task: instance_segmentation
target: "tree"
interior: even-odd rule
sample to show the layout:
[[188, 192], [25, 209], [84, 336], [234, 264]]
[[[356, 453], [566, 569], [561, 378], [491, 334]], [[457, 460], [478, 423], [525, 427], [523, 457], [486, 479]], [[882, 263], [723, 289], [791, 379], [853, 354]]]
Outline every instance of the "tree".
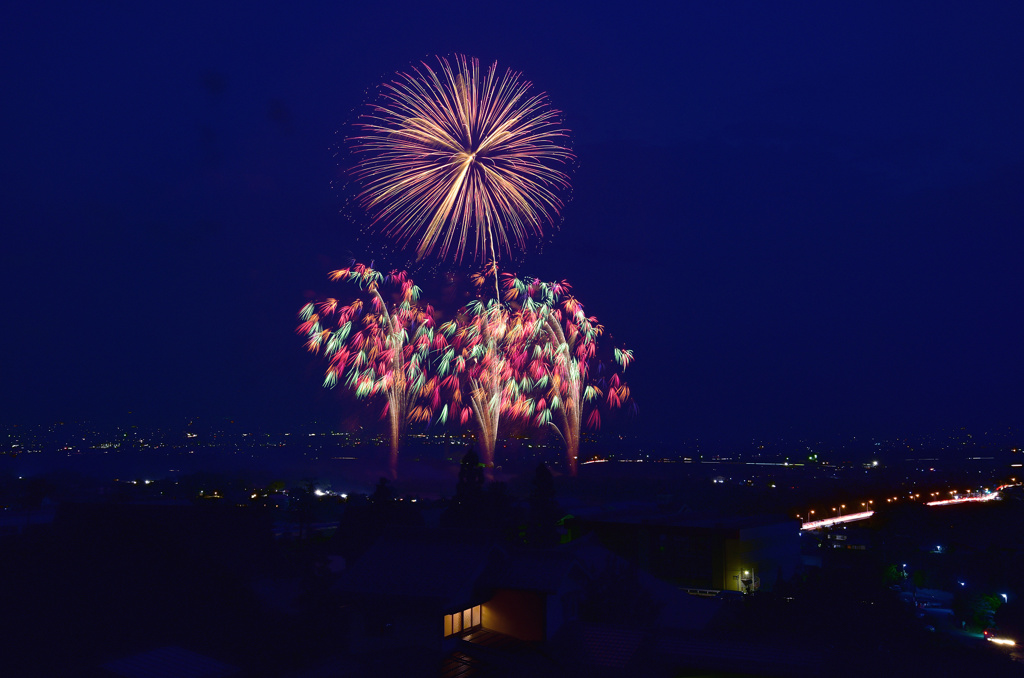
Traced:
[[396, 499], [396, 492], [387, 479], [381, 476], [371, 496], [352, 497], [346, 504], [337, 529], [334, 535], [332, 548], [349, 562], [354, 562], [384, 533], [393, 527], [423, 527], [424, 521], [420, 509], [421, 503]]
[[997, 596], [974, 593], [965, 593], [957, 590], [952, 606], [957, 618], [976, 628], [983, 628], [990, 625], [994, 612], [1001, 607], [1001, 599]]
[[368, 501], [375, 505], [382, 505], [386, 503], [394, 501], [395, 497], [393, 488], [391, 487], [387, 478], [381, 477]]
[[560, 538], [557, 529], [557, 523], [561, 516], [561, 512], [555, 497], [555, 489], [552, 475], [542, 461], [536, 468], [529, 498], [529, 512], [527, 525], [526, 538], [528, 545], [539, 547], [548, 547], [558, 545]]
[[455, 496], [451, 503], [442, 515], [441, 522], [442, 526], [454, 528], [480, 528], [486, 526], [488, 516], [485, 515], [484, 472], [478, 456], [472, 448], [466, 452], [461, 461]]
[[997, 602], [998, 609], [995, 611], [994, 620], [1001, 634], [1007, 635], [1013, 638], [1019, 643], [1024, 640], [1024, 606], [1019, 598], [1017, 598], [999, 606]]
[[288, 510], [294, 520], [299, 526], [299, 539], [307, 538], [314, 516], [314, 507], [315, 495], [312, 481], [306, 481], [303, 485], [291, 488], [288, 492]]
[[483, 493], [484, 475], [478, 456], [471, 447], [462, 459], [456, 489], [456, 501], [467, 504], [478, 502]]

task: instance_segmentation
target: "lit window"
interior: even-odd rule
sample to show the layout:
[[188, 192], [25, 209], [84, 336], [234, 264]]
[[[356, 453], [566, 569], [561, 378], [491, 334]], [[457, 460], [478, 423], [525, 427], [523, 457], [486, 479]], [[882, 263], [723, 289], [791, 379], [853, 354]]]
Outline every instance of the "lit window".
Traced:
[[454, 635], [481, 625], [482, 621], [482, 607], [478, 605], [450, 615], [445, 615], [444, 620], [444, 637]]

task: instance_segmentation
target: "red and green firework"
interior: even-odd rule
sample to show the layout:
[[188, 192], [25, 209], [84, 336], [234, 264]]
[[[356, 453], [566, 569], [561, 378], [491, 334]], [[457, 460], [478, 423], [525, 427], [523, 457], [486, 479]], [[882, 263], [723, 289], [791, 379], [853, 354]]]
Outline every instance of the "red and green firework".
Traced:
[[[522, 396], [519, 388], [529, 357], [528, 352], [529, 340], [520, 315], [509, 311], [505, 305], [494, 299], [484, 300], [476, 299], [462, 308], [456, 318], [441, 325], [439, 332], [443, 346], [438, 359], [437, 370], [446, 401], [438, 416], [442, 422], [454, 420], [463, 425], [471, 419], [475, 420], [480, 458], [487, 468], [493, 467], [498, 428], [503, 416], [511, 410]], [[477, 287], [482, 288], [486, 276], [481, 274], [473, 277]]]
[[[307, 304], [298, 314], [302, 322], [296, 330], [307, 337], [306, 347], [313, 353], [323, 352], [329, 361], [323, 385], [330, 388], [343, 381], [360, 399], [382, 394], [386, 400], [383, 415], [388, 417], [390, 426], [390, 450], [389, 465], [392, 475], [396, 474], [398, 453], [402, 434], [408, 422], [429, 422], [439, 401], [438, 379], [430, 374], [430, 354], [436, 340], [432, 307], [418, 305], [420, 291], [404, 271], [394, 271], [387, 275], [361, 264], [354, 264], [350, 267], [331, 272], [330, 279], [355, 283], [363, 293], [346, 305], [333, 298]], [[383, 288], [391, 301], [384, 300]]]
[[[519, 306], [518, 316], [524, 327], [524, 335], [530, 337], [529, 359], [519, 385], [520, 397], [515, 404], [511, 415], [540, 427], [550, 424], [559, 432], [566, 446], [567, 461], [571, 474], [576, 474], [581, 432], [585, 412], [587, 426], [595, 429], [600, 426], [602, 406], [612, 409], [621, 407], [630, 401], [630, 389], [618, 373], [597, 359], [598, 338], [603, 334], [603, 328], [594, 317], [586, 315], [580, 302], [569, 294], [570, 286], [565, 282], [544, 282], [505, 276], [506, 299]], [[632, 351], [614, 348], [614, 365], [624, 371], [633, 360]]]

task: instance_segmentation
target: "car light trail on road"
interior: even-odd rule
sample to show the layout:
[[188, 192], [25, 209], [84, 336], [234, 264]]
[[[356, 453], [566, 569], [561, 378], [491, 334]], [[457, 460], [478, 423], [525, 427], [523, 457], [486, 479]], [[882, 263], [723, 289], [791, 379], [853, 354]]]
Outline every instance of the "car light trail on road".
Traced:
[[808, 522], [804, 522], [801, 527], [801, 530], [814, 530], [839, 524], [863, 520], [871, 517], [875, 511], [865, 511], [863, 512], [853, 513], [841, 516]]
[[957, 504], [969, 502], [979, 502], [990, 501], [998, 498], [998, 493], [988, 493], [990, 494], [976, 495], [946, 500], [942, 500], [927, 502], [926, 506], [936, 506]]

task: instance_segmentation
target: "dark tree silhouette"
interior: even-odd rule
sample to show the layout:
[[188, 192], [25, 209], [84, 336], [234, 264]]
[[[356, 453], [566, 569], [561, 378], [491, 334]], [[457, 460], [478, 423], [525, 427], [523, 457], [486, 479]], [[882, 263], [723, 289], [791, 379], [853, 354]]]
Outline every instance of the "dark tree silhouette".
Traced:
[[471, 448], [464, 457], [461, 463], [456, 490], [456, 501], [466, 503], [478, 502], [482, 496], [484, 484], [484, 470], [475, 451]]
[[471, 448], [463, 457], [460, 468], [455, 496], [441, 518], [441, 525], [446, 528], [465, 529], [485, 529], [494, 530], [504, 535], [510, 531], [511, 524], [512, 502], [506, 491], [503, 483], [492, 483], [485, 488], [485, 470], [476, 452]]
[[545, 547], [557, 545], [560, 539], [557, 529], [557, 523], [561, 516], [560, 510], [556, 500], [553, 476], [542, 461], [536, 469], [529, 499], [529, 510], [526, 533], [526, 541], [528, 545], [538, 547]]
[[378, 482], [373, 493], [370, 497], [370, 502], [374, 504], [381, 504], [395, 500], [394, 499], [394, 492], [386, 478], [381, 477]]
[[288, 509], [293, 521], [299, 525], [299, 540], [307, 537], [313, 520], [314, 510], [314, 490], [312, 481], [306, 481], [302, 486], [294, 487], [288, 491]]
[[998, 606], [994, 616], [994, 620], [1001, 634], [1009, 636], [1015, 639], [1019, 644], [1024, 638], [1024, 605], [1019, 599], [1015, 599]]
[[347, 503], [333, 539], [332, 551], [345, 557], [347, 561], [354, 561], [365, 552], [382, 533], [393, 527], [422, 526], [424, 521], [419, 509], [419, 503], [400, 501], [395, 498], [396, 493], [386, 478], [381, 478], [371, 496], [361, 501], [355, 497]]

